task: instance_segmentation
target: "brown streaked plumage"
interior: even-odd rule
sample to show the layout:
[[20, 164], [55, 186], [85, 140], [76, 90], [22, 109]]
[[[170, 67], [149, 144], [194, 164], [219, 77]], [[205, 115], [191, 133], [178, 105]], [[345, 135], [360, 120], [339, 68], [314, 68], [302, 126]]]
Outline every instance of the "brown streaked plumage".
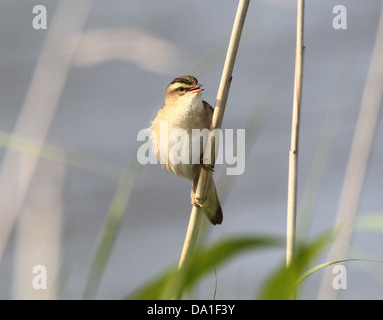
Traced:
[[[161, 122], [168, 124], [168, 133], [170, 134], [174, 129], [182, 129], [189, 134], [189, 144], [184, 143], [181, 148], [189, 148], [189, 163], [175, 163], [171, 161], [172, 157], [170, 151], [176, 142], [169, 140], [169, 135], [165, 138], [165, 146], [167, 145], [168, 154], [166, 154], [168, 161], [163, 165], [169, 172], [192, 181], [191, 201], [193, 205], [201, 206], [195, 196], [195, 192], [201, 167], [200, 163], [192, 164], [192, 129], [209, 129], [213, 113], [213, 109], [207, 102], [202, 100], [201, 92], [203, 90], [195, 77], [187, 75], [175, 78], [167, 87], [165, 97], [165, 102], [163, 106], [158, 112], [151, 126], [153, 147], [158, 159], [162, 164], [164, 159], [161, 159], [161, 143], [160, 130]], [[210, 179], [208, 183], [206, 197], [202, 210], [206, 215], [212, 224], [221, 224], [223, 219], [222, 211], [212, 174]], [[202, 157], [203, 151], [203, 145], [201, 142], [200, 147], [200, 154]]]

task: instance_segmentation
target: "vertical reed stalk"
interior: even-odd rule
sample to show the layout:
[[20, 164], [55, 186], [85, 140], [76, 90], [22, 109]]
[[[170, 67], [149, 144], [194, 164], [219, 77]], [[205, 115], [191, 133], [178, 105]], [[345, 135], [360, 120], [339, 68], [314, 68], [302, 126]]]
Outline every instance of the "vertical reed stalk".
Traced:
[[[37, 165], [43, 150], [45, 140], [54, 115], [74, 56], [80, 39], [80, 35], [87, 19], [93, 0], [80, 1], [75, 7], [71, 1], [60, 1], [57, 6], [56, 12], [48, 28], [48, 32], [37, 63], [22, 107], [9, 144], [13, 145], [17, 143], [17, 136], [24, 137], [36, 142], [35, 154], [21, 153], [11, 148], [7, 148], [0, 170], [0, 260], [3, 254], [4, 250], [15, 221], [23, 204], [25, 197], [33, 179]], [[63, 41], [76, 34], [74, 43], [66, 46], [63, 54]], [[70, 16], [70, 23], [67, 22]]]
[[286, 235], [287, 239], [286, 244], [286, 265], [289, 266], [294, 256], [295, 252], [296, 228], [297, 193], [298, 159], [299, 132], [302, 89], [303, 69], [303, 60], [304, 48], [303, 44], [304, 28], [304, 0], [298, 0], [297, 5], [297, 25], [296, 48], [295, 73], [293, 107], [292, 122], [291, 143], [291, 147], [289, 155], [289, 166], [288, 189], [287, 220], [287, 231]]
[[[250, 0], [240, 0], [239, 3], [228, 48], [223, 70], [217, 96], [214, 112], [210, 129], [220, 128], [222, 123], [224, 113], [231, 83], [233, 69], [246, 16]], [[178, 268], [181, 269], [185, 264], [192, 253], [198, 236], [198, 232], [202, 214], [200, 208], [193, 206], [190, 219]], [[210, 172], [206, 170], [201, 170], [196, 191], [197, 196], [203, 199], [207, 188], [206, 187]], [[205, 151], [215, 150], [213, 138], [209, 136]], [[175, 299], [180, 299], [182, 295], [181, 291]], [[212, 166], [214, 165], [215, 159], [210, 158]], [[212, 157], [211, 152], [206, 152], [208, 157]]]
[[[62, 204], [62, 192], [65, 173], [65, 166], [45, 160], [39, 163], [33, 185], [26, 200], [26, 204], [23, 208], [18, 218], [15, 236], [15, 247], [12, 291], [13, 299], [18, 300], [34, 300], [57, 299], [57, 286], [53, 279], [57, 278], [60, 267], [60, 258], [61, 238], [63, 205]], [[44, 272], [39, 268], [37, 272], [35, 267], [45, 269], [47, 276], [46, 286], [45, 290], [43, 276], [40, 282], [36, 283], [36, 275]], [[35, 285], [41, 285], [40, 289]]]
[[[379, 120], [379, 115], [383, 91], [383, 4], [382, 4], [379, 23], [376, 36], [374, 48], [365, 85], [359, 113], [348, 162], [336, 216], [335, 231], [341, 231], [341, 233], [334, 243], [329, 252], [328, 261], [340, 260], [346, 257], [349, 243], [351, 239], [351, 227], [356, 214], [367, 168], [370, 153], [376, 127]], [[338, 291], [331, 287], [333, 275], [329, 269], [326, 269], [322, 281], [318, 299], [335, 299]]]

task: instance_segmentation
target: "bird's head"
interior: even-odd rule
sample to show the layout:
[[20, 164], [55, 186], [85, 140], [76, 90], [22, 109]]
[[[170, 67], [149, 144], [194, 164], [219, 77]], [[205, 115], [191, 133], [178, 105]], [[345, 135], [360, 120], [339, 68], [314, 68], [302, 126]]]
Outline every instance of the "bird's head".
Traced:
[[185, 76], [181, 76], [174, 79], [168, 86], [166, 90], [166, 94], [165, 99], [168, 102], [172, 102], [185, 99], [194, 98], [194, 96], [204, 90], [201, 83], [200, 85], [195, 77], [188, 75]]

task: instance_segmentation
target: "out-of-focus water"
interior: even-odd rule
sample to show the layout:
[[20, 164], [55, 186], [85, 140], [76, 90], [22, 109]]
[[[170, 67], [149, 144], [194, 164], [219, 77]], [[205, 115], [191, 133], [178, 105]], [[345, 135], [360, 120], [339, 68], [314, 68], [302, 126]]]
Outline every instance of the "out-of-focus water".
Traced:
[[[148, 126], [158, 108], [162, 106], [166, 86], [174, 77], [192, 72], [205, 87], [203, 98], [214, 104], [226, 49], [237, 5], [237, 1], [171, 1], [114, 0], [110, 1], [95, 1], [86, 22], [83, 37], [65, 83], [47, 139], [50, 144], [92, 156], [114, 167], [113, 174], [117, 178], [135, 154], [138, 131]], [[287, 187], [294, 68], [296, 16], [295, 1], [251, 1], [235, 67], [223, 128], [245, 128], [254, 111], [267, 110], [253, 146], [247, 150], [246, 171], [235, 178], [229, 193], [223, 202], [224, 223], [211, 229], [210, 241], [238, 234], [256, 233], [285, 235]], [[331, 110], [341, 70], [350, 70], [343, 98], [338, 100], [343, 104], [309, 233], [312, 236], [330, 227], [334, 221], [348, 156], [373, 47], [381, 0], [306, 1], [305, 32], [305, 56], [301, 134], [299, 156], [299, 201], [303, 194], [327, 113]], [[181, 251], [190, 211], [190, 183], [184, 180], [170, 176], [157, 165], [147, 165], [142, 167], [97, 295], [100, 299], [120, 299], [178, 260]], [[62, 248], [60, 259], [65, 275], [60, 298], [80, 299], [99, 234], [119, 181], [70, 165], [66, 168], [63, 187]], [[46, 36], [54, 18], [57, 1], [38, 1], [48, 9], [48, 30], [34, 30], [32, 24], [34, 3], [24, 0], [2, 1], [0, 15], [0, 131], [12, 132]], [[218, 290], [217, 299], [251, 299], [271, 270], [284, 260], [284, 252], [282, 248], [260, 253], [246, 253], [217, 271]], [[378, 126], [358, 214], [383, 213], [382, 128]], [[342, 299], [382, 299], [381, 286], [374, 276], [375, 272], [382, 274], [383, 268], [375, 265], [373, 275], [355, 264], [348, 265], [348, 288], [339, 294]], [[11, 299], [15, 242], [13, 233], [0, 265], [0, 299]], [[382, 234], [358, 233], [352, 242], [359, 256], [382, 259]], [[347, 8], [347, 30], [333, 29], [333, 8], [337, 3]], [[318, 272], [305, 282], [302, 298], [316, 299], [322, 273]], [[211, 298], [214, 290], [213, 275], [199, 289], [199, 298]], [[216, 178], [222, 173], [222, 168], [217, 167]]]

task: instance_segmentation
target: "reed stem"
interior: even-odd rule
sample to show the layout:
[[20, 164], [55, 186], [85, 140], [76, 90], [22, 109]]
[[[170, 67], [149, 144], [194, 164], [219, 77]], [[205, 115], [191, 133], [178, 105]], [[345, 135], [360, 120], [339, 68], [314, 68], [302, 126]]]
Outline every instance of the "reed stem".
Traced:
[[[224, 113], [232, 79], [232, 74], [241, 36], [250, 0], [240, 0], [238, 6], [225, 61], [217, 96], [214, 112], [210, 129], [220, 128], [222, 123]], [[199, 207], [193, 206], [181, 256], [178, 267], [180, 269], [184, 267], [192, 253], [197, 239], [200, 222], [202, 217], [202, 213]], [[210, 172], [206, 170], [201, 170], [196, 191], [196, 195], [203, 199], [205, 198], [206, 187]], [[209, 134], [208, 142], [206, 146], [206, 150], [215, 150], [214, 145], [215, 142]], [[210, 152], [205, 152], [208, 156], [211, 164], [214, 165], [215, 161]], [[182, 296], [182, 292], [175, 298], [179, 300]]]
[[298, 0], [297, 7], [297, 26], [296, 49], [295, 72], [293, 107], [292, 122], [291, 143], [291, 147], [289, 155], [289, 166], [288, 189], [287, 219], [286, 248], [286, 265], [289, 266], [295, 254], [296, 230], [297, 191], [298, 163], [299, 130], [300, 126], [300, 119], [303, 72], [303, 62], [304, 48], [303, 44], [304, 28], [304, 0]]
[[[372, 145], [379, 118], [383, 93], [383, 5], [382, 3], [373, 52], [365, 85], [356, 127], [353, 139], [340, 198], [337, 210], [334, 231], [342, 230], [340, 234], [335, 240], [328, 254], [328, 261], [340, 260], [346, 258], [352, 234], [352, 226], [357, 212], [365, 178], [368, 167], [369, 157], [371, 153]], [[322, 281], [318, 296], [318, 300], [329, 300], [336, 299], [339, 290], [335, 290], [332, 286], [333, 275], [330, 269], [326, 269]]]

